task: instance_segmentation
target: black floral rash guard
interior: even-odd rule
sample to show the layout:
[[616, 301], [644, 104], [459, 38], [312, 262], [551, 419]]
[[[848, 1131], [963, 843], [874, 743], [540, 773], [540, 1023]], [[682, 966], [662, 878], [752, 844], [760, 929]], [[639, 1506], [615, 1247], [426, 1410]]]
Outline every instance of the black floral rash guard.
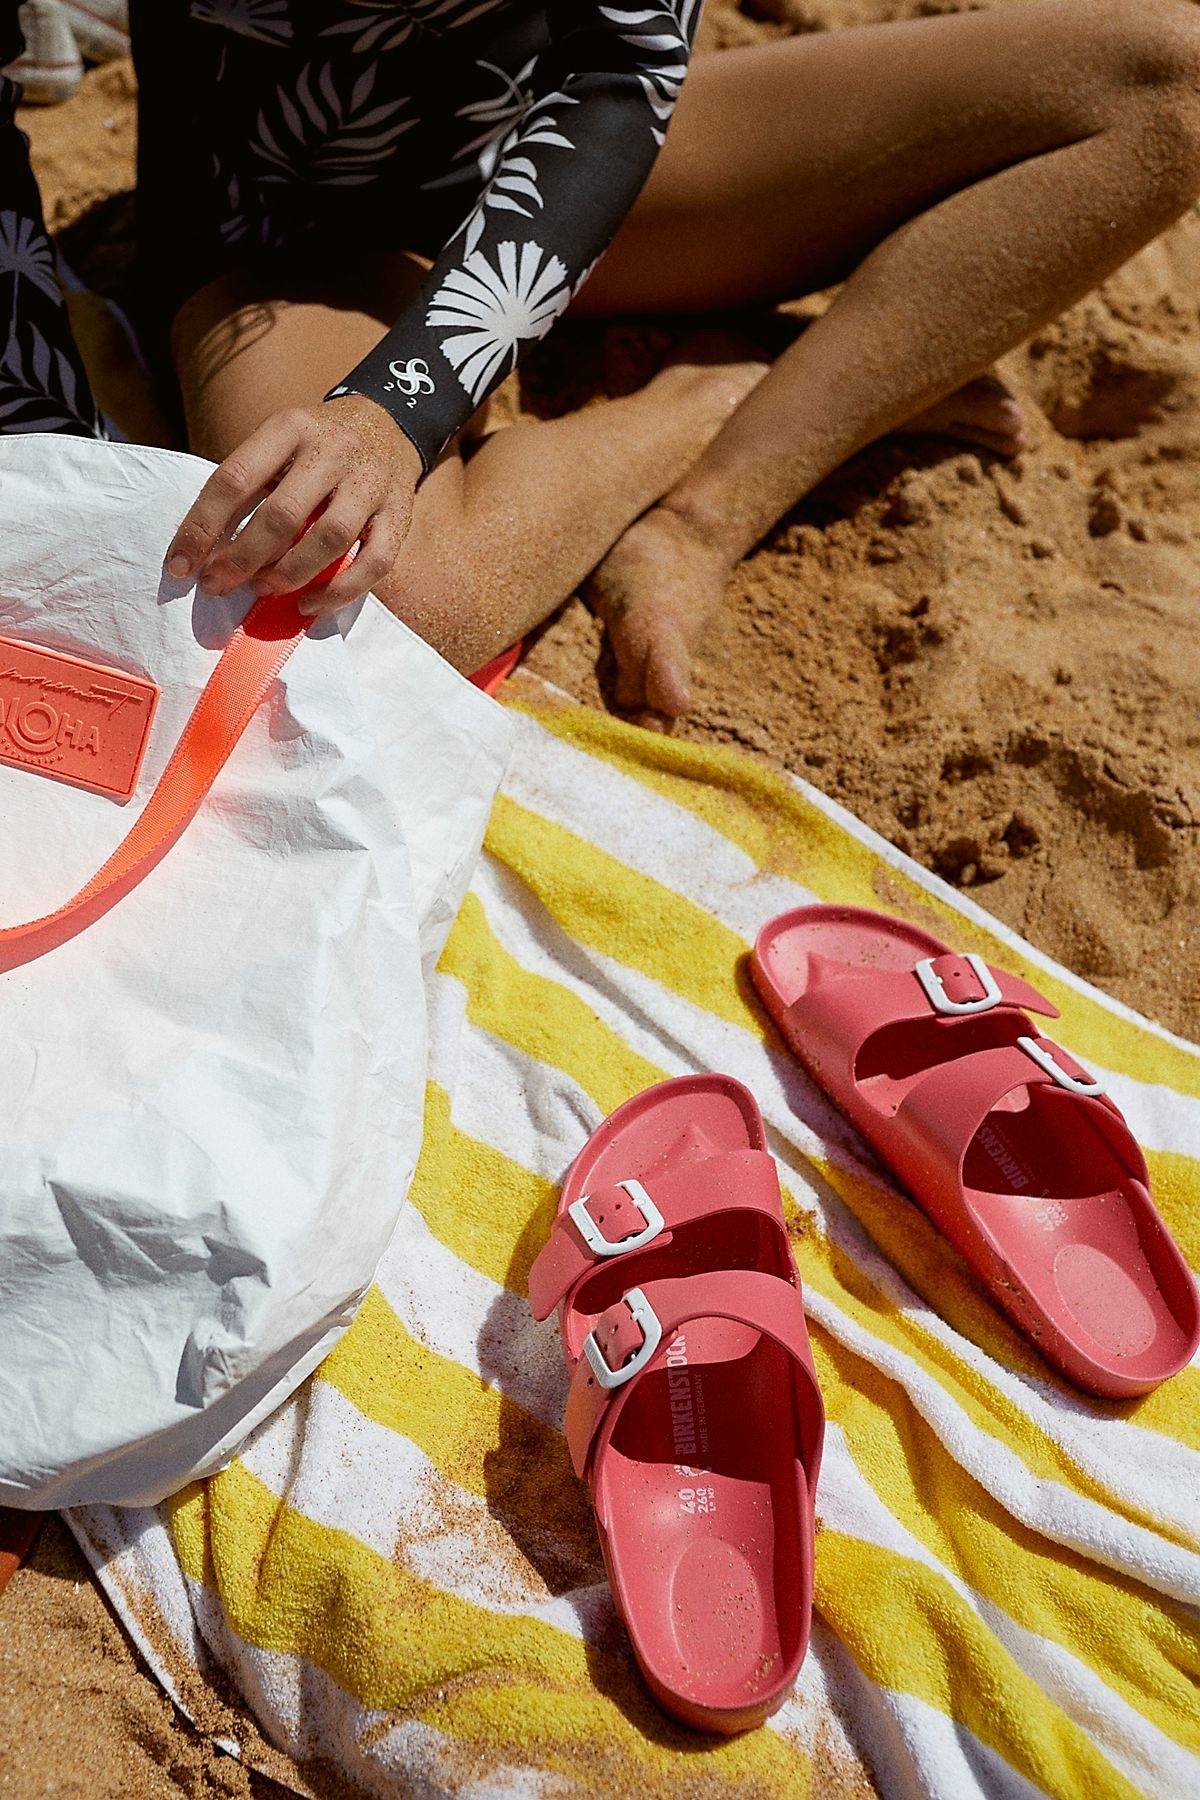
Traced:
[[[316, 268], [346, 247], [418, 250], [434, 262], [427, 280], [376, 349], [326, 396], [361, 393], [390, 411], [430, 467], [472, 412], [560, 316], [619, 227], [651, 169], [686, 71], [701, 0], [180, 0], [132, 0], [131, 19], [139, 82], [139, 253], [154, 307], [165, 320], [190, 292], [225, 271], [284, 255]], [[11, 346], [0, 380], [0, 429], [95, 429], [95, 413], [58, 306], [56, 336], [48, 334], [53, 268], [21, 137], [11, 122], [11, 83], [0, 89], [0, 303], [13, 281]], [[53, 365], [60, 401], [74, 380], [78, 422], [33, 424], [6, 425], [4, 381]], [[0, 56], [8, 60], [19, 48], [15, 0], [0, 0]], [[11, 211], [14, 249], [6, 262], [3, 235]]]
[[[476, 66], [496, 77], [493, 94], [455, 107], [463, 137], [448, 160], [477, 170], [482, 189], [436, 262], [418, 297], [379, 346], [336, 389], [377, 399], [396, 417], [429, 465], [460, 425], [515, 366], [524, 348], [547, 334], [616, 232], [649, 174], [686, 71], [699, 0], [643, 0], [643, 4], [601, 5], [588, 0], [558, 0], [543, 10], [549, 41], [534, 57]], [[444, 0], [434, 11], [453, 28], [453, 13], [496, 14], [496, 31], [503, 32], [504, 14], [530, 10], [499, 0]]]
[[[46, 232], [38, 190], [29, 165], [27, 141], [13, 121], [19, 90], [14, 82], [0, 74], [0, 418], [0, 433], [59, 432], [100, 437], [104, 431], [71, 333], [57, 276], [55, 254]], [[24, 47], [17, 16], [19, 0], [0, 0], [0, 69], [16, 59]]]

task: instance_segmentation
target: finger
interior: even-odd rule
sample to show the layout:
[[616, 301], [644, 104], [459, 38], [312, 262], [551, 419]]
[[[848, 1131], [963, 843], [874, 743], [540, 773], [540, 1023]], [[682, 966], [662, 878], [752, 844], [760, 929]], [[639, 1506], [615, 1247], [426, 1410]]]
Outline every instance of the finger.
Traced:
[[357, 600], [380, 584], [391, 574], [408, 529], [409, 513], [393, 505], [374, 515], [365, 528], [361, 547], [353, 563], [326, 585], [314, 590], [298, 603], [300, 612], [318, 616], [333, 612]]
[[[289, 584], [273, 581], [273, 570], [280, 559], [286, 557], [316, 511], [325, 507], [337, 484], [339, 470], [336, 458], [325, 456], [294, 464], [279, 485], [264, 499], [240, 533], [214, 553], [201, 575], [208, 592], [221, 595], [256, 576], [267, 577], [258, 585], [261, 592], [286, 591]], [[340, 521], [336, 522], [332, 534], [327, 527], [321, 541], [340, 535]], [[342, 553], [353, 540], [354, 534], [340, 542], [333, 556]], [[317, 574], [332, 558], [327, 556], [324, 563], [317, 562], [311, 572]], [[314, 531], [325, 524], [326, 514], [310, 529]]]
[[277, 560], [264, 567], [254, 583], [258, 593], [293, 593], [320, 576], [362, 536], [373, 509], [369, 497], [346, 484], [334, 487], [326, 508], [304, 533], [286, 547]]
[[204, 485], [182, 521], [165, 555], [166, 572], [176, 579], [186, 579], [200, 568], [218, 543], [237, 525], [295, 454], [301, 441], [298, 422], [304, 416], [298, 412], [273, 415], [220, 464]]

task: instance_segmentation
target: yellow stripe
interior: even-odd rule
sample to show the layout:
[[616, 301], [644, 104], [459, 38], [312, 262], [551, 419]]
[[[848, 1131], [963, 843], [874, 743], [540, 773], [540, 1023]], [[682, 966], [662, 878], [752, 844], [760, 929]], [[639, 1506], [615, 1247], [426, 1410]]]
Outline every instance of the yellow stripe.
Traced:
[[809, 1785], [808, 1763], [771, 1731], [713, 1744], [670, 1724], [650, 1701], [621, 1637], [590, 1647], [538, 1619], [498, 1614], [446, 1593], [340, 1531], [313, 1522], [277, 1499], [238, 1462], [174, 1510], [174, 1540], [186, 1573], [200, 1581], [212, 1569], [229, 1622], [245, 1642], [269, 1651], [304, 1657], [367, 1707], [389, 1712], [389, 1725], [417, 1719], [457, 1740], [463, 1751], [463, 1774], [485, 1781], [490, 1771], [533, 1765], [574, 1780], [600, 1769], [607, 1780], [596, 1792], [643, 1793], [675, 1800], [695, 1769], [696, 1750], [704, 1746], [705, 1791], [717, 1796], [805, 1793]]
[[450, 1097], [432, 1081], [426, 1089], [425, 1138], [409, 1197], [435, 1236], [462, 1260], [500, 1285], [522, 1295], [527, 1292], [529, 1267], [549, 1235], [557, 1205], [559, 1187], [526, 1170], [484, 1142], [461, 1133], [450, 1121]]
[[1193, 1271], [1200, 1271], [1200, 1161], [1181, 1153], [1164, 1151], [1145, 1151], [1153, 1199]]
[[460, 980], [467, 989], [467, 1016], [476, 1027], [569, 1076], [607, 1115], [624, 1099], [663, 1078], [656, 1066], [634, 1052], [586, 1003], [557, 981], [526, 970], [499, 942], [476, 895], [468, 893], [439, 963], [439, 970]]
[[877, 1684], [915, 1697], [966, 1727], [1028, 1780], [1058, 1800], [1138, 1800], [1137, 1791], [1110, 1764], [1090, 1738], [1047, 1699], [946, 1581], [926, 1566], [843, 1533], [824, 1530], [818, 1540], [815, 1600], [866, 1675]]
[[516, 1403], [466, 1369], [414, 1340], [377, 1290], [372, 1289], [352, 1330], [342, 1339], [320, 1369], [319, 1378], [337, 1388], [359, 1411], [382, 1427], [405, 1436], [421, 1450], [449, 1482], [484, 1499], [520, 1543], [532, 1528], [554, 1545], [562, 1584], [575, 1585], [600, 1579], [596, 1544], [587, 1495], [574, 1476], [563, 1436], [536, 1421]]
[[1165, 1734], [1193, 1751], [1200, 1751], [1200, 1724], [1195, 1685], [1200, 1672], [1200, 1645], [1187, 1614], [1152, 1589], [1058, 1546], [1020, 1523], [955, 1461], [913, 1406], [902, 1388], [820, 1330], [813, 1332], [815, 1362], [829, 1414], [842, 1427], [857, 1464], [890, 1513], [948, 1570], [1026, 1629], [1066, 1649]]
[[1135, 1078], [1200, 1099], [1200, 1055], [1159, 1040], [1023, 958], [1018, 952], [886, 863], [807, 800], [785, 778], [739, 751], [649, 734], [590, 709], [545, 696], [533, 683], [524, 683], [519, 706], [550, 733], [601, 760], [700, 819], [749, 855], [759, 869], [793, 880], [825, 902], [862, 905], [897, 913], [931, 931], [959, 950], [974, 950], [1027, 979], [1062, 1010], [1064, 1036], [1078, 1053]]
[[708, 1013], [762, 1036], [764, 1016], [747, 970], [745, 942], [703, 909], [595, 847], [589, 841], [501, 796], [494, 807], [485, 842], [487, 850], [517, 875], [563, 929], [577, 941], [645, 975]]

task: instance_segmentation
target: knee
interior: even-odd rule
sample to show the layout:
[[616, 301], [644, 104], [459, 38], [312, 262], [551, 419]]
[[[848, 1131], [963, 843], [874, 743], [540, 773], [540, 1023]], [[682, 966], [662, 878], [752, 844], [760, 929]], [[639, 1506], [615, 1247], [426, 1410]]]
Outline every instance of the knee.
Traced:
[[1164, 204], [1182, 210], [1200, 196], [1200, 7], [1191, 0], [1103, 0], [1081, 12], [1079, 22], [1088, 21], [1095, 34], [1089, 47], [1097, 58], [1114, 122], [1127, 121], [1137, 142], [1138, 152]]

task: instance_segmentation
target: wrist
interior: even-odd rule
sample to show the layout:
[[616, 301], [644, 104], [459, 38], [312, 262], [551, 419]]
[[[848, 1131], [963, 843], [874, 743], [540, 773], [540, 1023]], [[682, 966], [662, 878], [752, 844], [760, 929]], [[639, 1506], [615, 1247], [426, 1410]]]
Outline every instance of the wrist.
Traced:
[[322, 404], [350, 423], [354, 428], [377, 438], [380, 433], [394, 434], [396, 452], [411, 462], [414, 483], [425, 473], [425, 461], [419, 449], [402, 425], [382, 403], [367, 395], [352, 392], [326, 397]]

